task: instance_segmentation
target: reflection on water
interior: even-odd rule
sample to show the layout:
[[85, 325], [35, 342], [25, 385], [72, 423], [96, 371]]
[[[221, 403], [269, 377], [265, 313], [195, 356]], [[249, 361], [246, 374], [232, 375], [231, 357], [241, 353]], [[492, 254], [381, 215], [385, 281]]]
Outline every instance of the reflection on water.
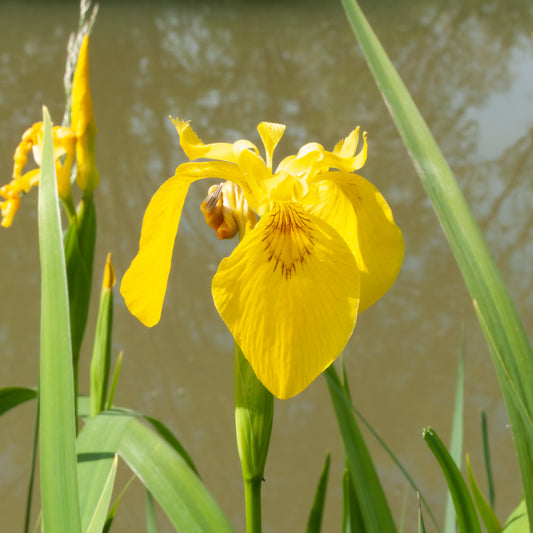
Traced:
[[[119, 277], [136, 252], [142, 214], [151, 195], [184, 159], [167, 115], [189, 119], [205, 142], [254, 137], [258, 121], [281, 121], [289, 126], [276, 156], [294, 152], [302, 143], [315, 139], [330, 148], [357, 124], [369, 132], [369, 161], [361, 174], [375, 182], [390, 203], [406, 240], [406, 261], [395, 286], [385, 298], [361, 316], [345, 354], [355, 402], [400, 458], [442, 518], [444, 483], [421, 438], [421, 429], [431, 423], [447, 441], [453, 400], [456, 361], [463, 325], [466, 332], [466, 411], [465, 448], [473, 457], [475, 471], [481, 471], [479, 413], [483, 408], [488, 414], [497, 487], [497, 510], [503, 518], [521, 494], [510, 434], [489, 356], [460, 277], [433, 212], [364, 63], [340, 7], [317, 2], [160, 2], [145, 3], [109, 2], [102, 4], [91, 43], [92, 89], [98, 134], [97, 147], [101, 183], [96, 196], [99, 224], [96, 262], [103, 267], [106, 251], [112, 251]], [[533, 131], [532, 6], [529, 1], [413, 1], [401, 4], [390, 1], [361, 3], [448, 158], [488, 240], [528, 330], [533, 332], [532, 277]], [[161, 418], [176, 431], [194, 458], [206, 482], [238, 531], [244, 531], [241, 481], [233, 433], [232, 342], [210, 301], [210, 280], [221, 257], [230, 253], [233, 242], [218, 242], [198, 211], [207, 187], [201, 183], [191, 189], [179, 233], [163, 317], [159, 326], [148, 331], [129, 315], [118, 297], [113, 350], [126, 352], [116, 402]], [[46, 103], [58, 123], [63, 111], [62, 78], [66, 38], [78, 19], [73, 3], [3, 3], [0, 9], [0, 164], [8, 181], [13, 151], [23, 130], [39, 117], [41, 103]], [[324, 381], [320, 379], [296, 399], [276, 404], [275, 424], [264, 489], [265, 532], [303, 530], [324, 456], [331, 449], [333, 458], [325, 531], [339, 530], [343, 456]], [[0, 347], [3, 371], [0, 386], [37, 383], [39, 270], [36, 231], [35, 193], [25, 200], [12, 229], [1, 231], [3, 295]], [[28, 406], [2, 417], [2, 434], [9, 436], [0, 449], [1, 488], [0, 515], [7, 518], [6, 530], [21, 530], [33, 410]], [[369, 440], [396, 517], [403, 504], [407, 484], [383, 451]], [[134, 486], [122, 502], [115, 531], [138, 530], [144, 493]], [[408, 529], [413, 529], [416, 512], [414, 495], [408, 490]], [[91, 346], [85, 342], [85, 377]], [[163, 520], [160, 531], [171, 531]]]

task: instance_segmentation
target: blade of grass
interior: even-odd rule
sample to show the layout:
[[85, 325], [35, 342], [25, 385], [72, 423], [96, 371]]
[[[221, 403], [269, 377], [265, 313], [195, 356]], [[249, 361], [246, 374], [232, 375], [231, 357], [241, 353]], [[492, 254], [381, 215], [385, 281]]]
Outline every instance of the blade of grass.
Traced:
[[[116, 456], [121, 437], [133, 416], [116, 410], [103, 412], [88, 421], [78, 436], [77, 443], [77, 453], [81, 522], [83, 531], [101, 531], [104, 525], [110, 500], [116, 468]], [[80, 402], [80, 410], [84, 408]]]
[[502, 528], [493, 510], [485, 499], [474, 477], [471, 466], [468, 454], [466, 459], [467, 463], [467, 471], [469, 482], [476, 506], [485, 526], [487, 533], [501, 533]]
[[486, 412], [482, 411], [481, 416], [481, 423], [483, 446], [483, 453], [486, 477], [487, 479], [487, 485], [489, 496], [489, 501], [491, 508], [495, 509], [495, 491], [491, 465], [490, 452], [489, 440], [488, 433], [488, 426], [485, 413]]
[[418, 494], [417, 493], [418, 499], [418, 533], [426, 533], [425, 525], [424, 523], [422, 509], [420, 498]]
[[37, 391], [36, 389], [21, 387], [8, 387], [0, 389], [0, 415], [1, 415], [13, 408], [29, 400], [37, 397]]
[[439, 463], [447, 482], [454, 504], [458, 528], [460, 533], [481, 533], [482, 531], [473, 501], [461, 474], [453, 459], [442, 442], [433, 429], [429, 428], [424, 430], [423, 437], [432, 452]]
[[348, 467], [347, 466], [343, 474], [343, 510], [342, 533], [365, 533], [365, 527], [358, 500], [353, 485], [353, 481]]
[[91, 416], [95, 416], [100, 412], [105, 409], [110, 369], [112, 328], [113, 322], [113, 287], [115, 283], [115, 276], [113, 266], [111, 262], [111, 254], [108, 254], [106, 261], [100, 298], [100, 302], [94, 341], [90, 372], [91, 378]]
[[[459, 353], [457, 376], [456, 391], [449, 453], [460, 471], [462, 460], [461, 462], [463, 443], [463, 425], [464, 403], [464, 331], [463, 331], [461, 347]], [[445, 511], [445, 518], [444, 533], [455, 533], [456, 529], [456, 518], [452, 498], [450, 492], [448, 492]]]
[[118, 355], [111, 383], [109, 390], [108, 397], [106, 405], [106, 409], [110, 409], [112, 406], [120, 372], [123, 355], [123, 352], [120, 352]]
[[42, 161], [38, 206], [39, 238], [41, 269], [41, 342], [40, 365], [40, 461], [41, 494], [43, 521], [48, 532], [61, 533], [81, 533], [76, 465], [76, 450], [75, 445], [76, 429], [72, 354], [66, 272], [61, 231], [50, 117], [45, 107], [43, 113], [44, 127]]
[[118, 463], [118, 455], [115, 455], [111, 465], [111, 467], [101, 492], [100, 497], [95, 508], [85, 533], [101, 533], [105, 525], [107, 517], [107, 511], [111, 498], [115, 480]]
[[155, 508], [154, 499], [150, 492], [146, 490], [146, 511], [147, 533], [157, 533], [157, 527], [155, 513]]
[[71, 332], [73, 362], [76, 392], [77, 394], [79, 356], [87, 322], [91, 295], [93, 261], [96, 236], [96, 216], [94, 202], [90, 199], [82, 199], [75, 218], [71, 222], [67, 231], [64, 245], [67, 271]]
[[[427, 502], [420, 492], [414, 481], [407, 471], [389, 447], [373, 427], [366, 419], [360, 411], [352, 405], [352, 409], [357, 417], [371, 433], [381, 446], [386, 452], [402, 473], [405, 478], [413, 489], [418, 495], [432, 521], [436, 531], [440, 532], [441, 530], [438, 523]], [[343, 388], [347, 398], [351, 398], [345, 365], [343, 361], [342, 365], [343, 379]]]
[[378, 477], [372, 460], [360, 431], [348, 396], [345, 391], [333, 366], [333, 364], [324, 372], [339, 425], [350, 471], [365, 526], [365, 530], [369, 533], [383, 533], [396, 532], [396, 528], [382, 487]]
[[530, 453], [533, 443], [533, 382], [530, 378], [533, 374], [533, 354], [523, 327], [478, 226], [445, 159], [405, 86], [386, 54], [355, 0], [341, 0], [370, 68], [403, 140], [413, 160], [422, 182], [435, 208], [472, 298], [485, 336], [489, 345], [494, 364], [506, 403], [518, 454], [528, 511], [533, 517], [533, 457]]
[[320, 533], [321, 529], [326, 496], [331, 456], [328, 452], [326, 459], [319, 481], [315, 495], [307, 526], [307, 533]]

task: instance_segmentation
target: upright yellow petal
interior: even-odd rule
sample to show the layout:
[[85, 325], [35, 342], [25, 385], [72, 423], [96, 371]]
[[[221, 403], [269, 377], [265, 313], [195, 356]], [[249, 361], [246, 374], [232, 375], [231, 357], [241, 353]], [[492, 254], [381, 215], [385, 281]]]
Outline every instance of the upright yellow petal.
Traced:
[[72, 89], [71, 118], [71, 127], [77, 136], [76, 153], [78, 172], [76, 178], [78, 185], [83, 192], [90, 195], [99, 183], [99, 177], [95, 160], [95, 144], [96, 128], [94, 120], [92, 101], [89, 83], [89, 51], [88, 46], [89, 40], [86, 34], [81, 45], [76, 68], [74, 75]]
[[403, 260], [404, 250], [404, 241], [400, 230], [395, 223], [390, 208], [376, 187], [361, 176], [345, 172], [328, 172], [320, 176], [325, 179], [315, 184], [304, 201], [308, 209], [334, 227], [346, 241], [355, 256], [361, 275], [361, 300], [359, 310], [361, 312], [377, 301], [390, 289], [398, 274]]
[[273, 153], [285, 130], [285, 125], [281, 124], [266, 122], [261, 122], [257, 128], [264, 145], [266, 153], [266, 159], [267, 167], [272, 171], [272, 165]]
[[144, 215], [138, 252], [122, 279], [121, 292], [131, 313], [147, 326], [151, 327], [159, 322], [169, 275], [174, 244], [182, 209], [190, 184], [197, 180], [208, 178], [217, 178], [225, 180], [239, 180], [238, 169], [234, 164], [216, 162], [207, 162], [203, 163], [186, 163], [179, 166], [174, 176], [163, 183], [153, 196]]
[[356, 321], [359, 298], [359, 274], [353, 254], [339, 234], [328, 225], [295, 203], [280, 203], [261, 219], [254, 230], [248, 233], [232, 254], [221, 262], [212, 284], [213, 297], [217, 309], [262, 383], [278, 398], [288, 398], [301, 392], [340, 354], [352, 333]]
[[[230, 143], [218, 143], [204, 144], [192, 128], [189, 122], [181, 121], [177, 116], [174, 120], [171, 116], [170, 119], [176, 128], [180, 137], [180, 145], [189, 159], [194, 160], [200, 158], [205, 158], [234, 163], [237, 163], [237, 156], [234, 150], [234, 144]], [[257, 147], [248, 141], [237, 141], [241, 143], [246, 143], [246, 147], [258, 153]]]

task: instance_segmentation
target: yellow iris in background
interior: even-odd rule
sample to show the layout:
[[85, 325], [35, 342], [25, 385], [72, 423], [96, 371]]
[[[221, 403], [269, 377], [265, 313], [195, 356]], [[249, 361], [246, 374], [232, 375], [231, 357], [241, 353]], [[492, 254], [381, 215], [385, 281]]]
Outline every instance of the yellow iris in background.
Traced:
[[160, 318], [181, 211], [190, 184], [199, 179], [216, 178], [232, 182], [241, 189], [249, 208], [261, 218], [256, 225], [250, 224], [241, 241], [229, 257], [222, 260], [211, 284], [215, 306], [261, 382], [278, 398], [290, 398], [305, 389], [343, 350], [353, 331], [358, 314], [379, 299], [393, 284], [403, 260], [404, 246], [402, 235], [384, 198], [372, 184], [353, 172], [365, 165], [367, 149], [365, 133], [361, 151], [356, 152], [359, 141], [359, 127], [330, 152], [317, 143], [305, 144], [297, 154], [284, 158], [273, 173], [273, 153], [285, 129], [284, 125], [263, 122], [257, 127], [267, 155], [264, 160], [255, 145], [245, 140], [229, 143], [203, 144], [187, 122], [176, 119], [174, 123], [180, 136], [180, 143], [189, 160], [203, 158], [213, 160], [180, 164], [173, 177], [163, 183], [151, 200], [144, 216], [138, 254], [122, 279], [121, 292], [131, 313], [147, 326], [154, 326]]
[[[52, 129], [56, 172], [59, 198], [67, 205], [73, 203], [70, 178], [73, 161], [76, 156], [77, 168], [77, 182], [84, 195], [91, 195], [99, 180], [98, 172], [96, 168], [94, 152], [94, 140], [96, 134], [89, 83], [89, 65], [88, 36], [85, 36], [80, 49], [73, 80], [72, 91], [71, 128], [57, 126]], [[0, 204], [2, 216], [1, 226], [10, 227], [15, 214], [19, 208], [21, 197], [39, 183], [40, 169], [34, 169], [22, 174], [23, 169], [27, 162], [29, 152], [33, 151], [36, 163], [40, 166], [43, 135], [43, 122], [37, 122], [25, 131], [14, 155], [14, 164], [12, 178], [9, 183], [0, 188], [0, 196], [5, 199]]]

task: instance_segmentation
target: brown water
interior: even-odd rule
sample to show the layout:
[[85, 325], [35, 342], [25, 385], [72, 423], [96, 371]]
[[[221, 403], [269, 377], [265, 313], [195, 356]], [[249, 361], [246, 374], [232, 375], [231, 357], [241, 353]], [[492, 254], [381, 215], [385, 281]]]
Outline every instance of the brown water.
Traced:
[[[276, 157], [295, 152], [302, 143], [315, 140], [330, 148], [357, 124], [369, 132], [369, 161], [361, 173], [375, 183], [388, 200], [406, 240], [406, 258], [396, 285], [379, 303], [361, 315], [345, 354], [355, 403], [404, 464], [442, 521], [445, 496], [444, 481], [420, 434], [430, 424], [448, 442], [454, 395], [457, 357], [464, 329], [466, 361], [465, 446], [482, 485], [480, 409], [488, 413], [499, 517], [503, 519], [518, 501], [520, 488], [510, 430], [489, 355], [460, 276], [436, 218], [364, 62], [341, 9], [337, 2], [103, 2], [91, 42], [91, 81], [98, 135], [97, 154], [101, 180], [96, 196], [99, 219], [95, 282], [98, 287], [106, 252], [111, 251], [119, 278], [136, 252], [142, 216], [150, 196], [184, 159], [168, 114], [191, 120], [203, 141], [258, 139], [255, 129], [260, 120], [284, 122], [288, 129]], [[533, 331], [533, 187], [531, 178], [533, 166], [533, 6], [530, 1], [412, 1], [362, 2], [362, 6], [429, 123], [474, 210], [529, 333]], [[210, 281], [220, 259], [231, 252], [234, 242], [219, 242], [205, 224], [198, 208], [208, 186], [203, 181], [192, 188], [182, 220], [161, 324], [148, 330], [130, 316], [117, 292], [113, 352], [125, 351], [116, 403], [159, 417], [175, 431], [195, 461], [207, 485], [239, 532], [244, 531], [241, 476], [234, 439], [232, 340], [211, 304]], [[64, 106], [62, 85], [66, 40], [78, 21], [75, 2], [1, 2], [0, 15], [0, 167], [7, 182], [11, 173], [13, 151], [24, 129], [38, 119], [44, 102], [59, 124]], [[333, 452], [324, 531], [340, 531], [343, 451], [324, 379], [320, 378], [296, 399], [276, 403], [275, 421], [264, 487], [264, 533], [303, 531], [325, 454]], [[2, 295], [0, 331], [1, 385], [36, 385], [38, 374], [39, 320], [39, 277], [35, 192], [24, 201], [11, 229], [0, 231]], [[27, 405], [5, 415], [0, 422], [0, 531], [15, 532], [22, 529], [35, 405]], [[406, 531], [415, 530], [416, 499], [406, 480], [371, 436], [368, 441], [398, 523], [405, 507]], [[135, 482], [120, 505], [114, 532], [143, 531], [144, 492]], [[92, 343], [86, 341], [81, 372], [82, 391], [88, 391], [88, 361]], [[172, 531], [170, 525], [160, 516], [160, 532]], [[124, 469], [119, 481], [120, 489], [129, 478]]]

